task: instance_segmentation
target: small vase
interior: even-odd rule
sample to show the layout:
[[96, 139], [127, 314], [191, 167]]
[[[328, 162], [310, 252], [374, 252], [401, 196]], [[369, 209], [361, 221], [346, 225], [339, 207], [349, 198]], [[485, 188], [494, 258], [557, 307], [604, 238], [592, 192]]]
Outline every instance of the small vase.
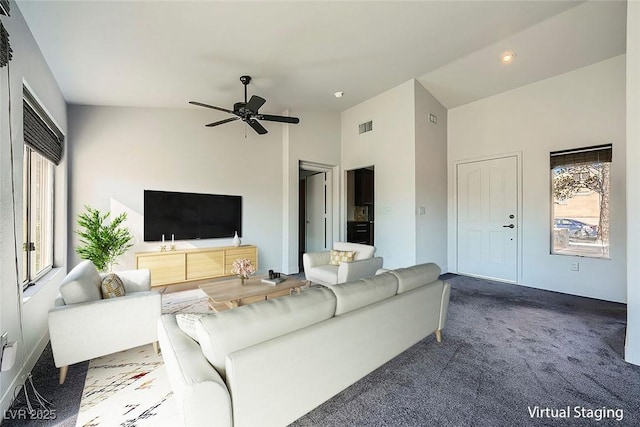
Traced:
[[233, 240], [233, 246], [237, 247], [240, 246], [240, 238], [239, 238], [236, 230]]
[[246, 282], [247, 277], [243, 276], [240, 276], [241, 285], [245, 285], [245, 280]]

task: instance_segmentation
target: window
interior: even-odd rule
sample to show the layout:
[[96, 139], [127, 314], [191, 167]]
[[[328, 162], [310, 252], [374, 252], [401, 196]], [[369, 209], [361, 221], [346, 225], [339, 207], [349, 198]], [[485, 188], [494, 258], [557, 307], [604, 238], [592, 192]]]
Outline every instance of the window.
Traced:
[[63, 135], [29, 91], [25, 87], [23, 105], [24, 130], [23, 197], [23, 263], [22, 280], [25, 287], [32, 283], [52, 268], [54, 256], [53, 249], [54, 232], [53, 228], [54, 212], [54, 179], [55, 167], [62, 160]]
[[612, 145], [604, 145], [568, 151], [552, 152], [550, 158], [552, 193], [552, 236], [551, 253], [556, 254], [604, 258], [609, 258], [610, 210], [610, 168], [612, 156]]
[[24, 222], [23, 233], [24, 237], [23, 278], [24, 283], [27, 284], [39, 278], [53, 266], [53, 198], [54, 164], [29, 147], [25, 146], [24, 155]]

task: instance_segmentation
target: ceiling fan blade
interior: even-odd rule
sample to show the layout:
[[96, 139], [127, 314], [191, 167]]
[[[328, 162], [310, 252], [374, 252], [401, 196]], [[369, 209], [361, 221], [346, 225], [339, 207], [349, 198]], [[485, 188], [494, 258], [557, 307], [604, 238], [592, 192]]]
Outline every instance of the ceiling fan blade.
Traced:
[[261, 134], [266, 134], [268, 131], [256, 120], [252, 118], [246, 121], [258, 134], [263, 135]]
[[299, 118], [295, 117], [291, 117], [272, 115], [262, 114], [255, 117], [261, 120], [262, 120], [278, 122], [295, 124], [299, 123]]
[[235, 114], [235, 112], [231, 110], [206, 104], [194, 101], [189, 101], [190, 104], [213, 109], [229, 113], [234, 114]]
[[215, 122], [204, 125], [207, 127], [212, 127], [226, 123], [237, 120], [240, 118], [238, 117], [234, 117], [230, 118]]
[[266, 100], [256, 95], [253, 95], [250, 99], [245, 106], [245, 108], [255, 113], [257, 113], [258, 109], [263, 105], [265, 104]]

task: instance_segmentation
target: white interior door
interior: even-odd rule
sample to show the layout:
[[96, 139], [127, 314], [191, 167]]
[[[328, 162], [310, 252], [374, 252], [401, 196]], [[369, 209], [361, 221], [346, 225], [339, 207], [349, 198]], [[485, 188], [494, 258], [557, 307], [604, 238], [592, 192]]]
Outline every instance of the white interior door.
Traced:
[[314, 252], [327, 250], [327, 207], [326, 196], [327, 192], [326, 173], [317, 173], [317, 174], [306, 177], [306, 252]]
[[457, 164], [457, 257], [458, 273], [497, 279], [507, 281], [517, 282], [518, 248], [518, 189], [517, 156]]

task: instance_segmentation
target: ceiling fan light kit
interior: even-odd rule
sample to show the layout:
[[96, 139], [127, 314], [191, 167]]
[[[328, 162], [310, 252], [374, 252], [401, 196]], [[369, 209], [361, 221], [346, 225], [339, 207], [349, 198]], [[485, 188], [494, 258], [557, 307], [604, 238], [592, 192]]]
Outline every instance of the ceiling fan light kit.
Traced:
[[260, 135], [268, 133], [268, 131], [262, 126], [258, 120], [270, 121], [283, 123], [294, 124], [299, 123], [299, 118], [293, 117], [264, 114], [259, 113], [258, 110], [266, 103], [265, 99], [256, 95], [252, 95], [247, 101], [247, 87], [251, 81], [251, 76], [244, 75], [239, 78], [244, 87], [244, 102], [239, 102], [235, 103], [232, 110], [227, 109], [210, 105], [195, 101], [189, 101], [190, 104], [225, 112], [232, 114], [237, 116], [207, 124], [206, 127], [212, 127], [241, 119], [246, 123]]

